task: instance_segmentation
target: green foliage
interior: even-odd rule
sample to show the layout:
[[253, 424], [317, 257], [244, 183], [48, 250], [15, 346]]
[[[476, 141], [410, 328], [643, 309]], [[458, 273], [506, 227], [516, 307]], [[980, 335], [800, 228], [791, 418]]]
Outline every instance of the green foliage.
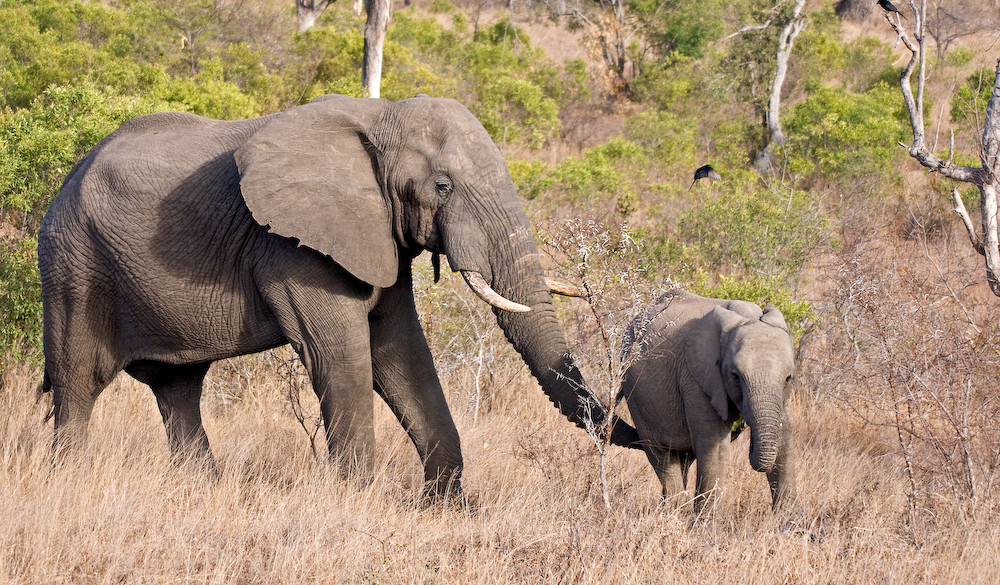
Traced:
[[989, 99], [992, 94], [995, 71], [991, 68], [982, 68], [970, 75], [956, 91], [951, 103], [951, 119], [963, 129], [970, 130], [975, 136], [981, 132]]
[[659, 64], [663, 64], [669, 61], [669, 55], [698, 58], [704, 55], [708, 45], [722, 36], [723, 21], [732, 3], [721, 0], [702, 0], [695, 2], [680, 0], [634, 0], [628, 4], [629, 13], [641, 22], [650, 46], [648, 50]]
[[972, 62], [976, 55], [975, 51], [964, 47], [959, 47], [947, 53], [943, 64], [946, 66], [957, 67], [962, 67]]
[[41, 292], [37, 266], [36, 249], [37, 243], [34, 238], [26, 238], [21, 240], [5, 243], [0, 248], [0, 353], [8, 354], [16, 359], [40, 357], [41, 341]]
[[740, 300], [751, 302], [763, 307], [769, 304], [775, 306], [782, 312], [793, 338], [796, 342], [801, 338], [809, 324], [817, 321], [817, 316], [809, 301], [796, 301], [792, 292], [778, 281], [772, 279], [758, 278], [738, 279], [726, 276], [713, 283], [702, 273], [700, 278], [687, 288], [692, 292], [707, 297]]
[[26, 107], [47, 87], [54, 84], [71, 85], [86, 82], [120, 93], [139, 94], [154, 92], [165, 83], [166, 75], [162, 67], [146, 59], [148, 48], [144, 39], [148, 33], [141, 28], [148, 22], [141, 11], [125, 12], [97, 3], [65, 2], [43, 0], [30, 4], [4, 3], [0, 8], [0, 35], [5, 41], [0, 47], [0, 83], [7, 106], [17, 108]]
[[551, 166], [539, 161], [528, 162], [512, 160], [509, 165], [515, 184], [522, 196], [532, 200], [544, 193], [546, 200], [553, 203], [566, 202], [588, 203], [613, 200], [616, 210], [625, 217], [635, 210], [639, 171], [649, 160], [639, 145], [622, 137], [614, 137], [604, 144], [587, 150], [579, 158], [571, 157], [557, 165]]
[[801, 83], [807, 93], [813, 93], [823, 87], [836, 85], [854, 92], [866, 92], [882, 82], [891, 85], [898, 83], [899, 70], [893, 66], [894, 59], [891, 46], [875, 38], [866, 36], [859, 37], [846, 43], [840, 41], [840, 31], [826, 27], [811, 27], [802, 32], [796, 41], [794, 54], [801, 79]]
[[224, 68], [222, 62], [216, 59], [202, 61], [202, 69], [192, 77], [177, 79], [170, 83], [165, 98], [176, 105], [176, 109], [189, 111], [195, 114], [211, 118], [231, 120], [255, 117], [264, 113], [262, 106], [254, 97], [243, 92], [240, 88], [224, 79]]
[[795, 283], [803, 267], [812, 254], [827, 244], [828, 238], [825, 220], [814, 198], [806, 191], [774, 192], [728, 180], [724, 192], [700, 198], [681, 214], [678, 224], [679, 237], [685, 246], [695, 246], [694, 258], [700, 259], [706, 269], [718, 271], [727, 266], [741, 274], [778, 282]]
[[824, 87], [795, 106], [783, 121], [788, 139], [782, 150], [788, 157], [788, 166], [797, 176], [814, 181], [834, 182], [862, 177], [879, 177], [883, 190], [898, 182], [893, 163], [906, 155], [897, 143], [906, 139], [909, 128], [900, 93], [882, 82], [867, 92], [856, 94], [843, 89]]
[[699, 127], [688, 119], [682, 119], [674, 113], [663, 111], [648, 111], [625, 120], [624, 133], [626, 138], [641, 147], [646, 156], [655, 161], [660, 161], [685, 168], [694, 168], [696, 159], [696, 141]]

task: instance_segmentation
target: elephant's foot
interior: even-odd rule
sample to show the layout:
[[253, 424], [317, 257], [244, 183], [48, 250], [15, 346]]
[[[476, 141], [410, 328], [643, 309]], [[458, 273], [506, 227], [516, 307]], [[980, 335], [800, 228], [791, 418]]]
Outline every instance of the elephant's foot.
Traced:
[[461, 474], [460, 469], [449, 473], [436, 473], [433, 478], [425, 480], [422, 499], [426, 503], [434, 504], [441, 503], [452, 505], [466, 506], [467, 502], [461, 486], [460, 477]]

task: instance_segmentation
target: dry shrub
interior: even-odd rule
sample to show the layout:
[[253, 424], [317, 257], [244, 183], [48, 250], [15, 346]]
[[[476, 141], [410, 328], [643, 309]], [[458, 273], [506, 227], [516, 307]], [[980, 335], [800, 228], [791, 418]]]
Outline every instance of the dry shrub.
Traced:
[[994, 297], [978, 278], [980, 260], [971, 252], [963, 236], [919, 207], [908, 215], [904, 229], [886, 228], [862, 221], [845, 240], [845, 246], [828, 268], [829, 303], [825, 312], [822, 336], [816, 340], [804, 370], [819, 394], [836, 399], [887, 451], [902, 457], [901, 466], [907, 472], [911, 513], [933, 515], [942, 500], [991, 507], [998, 488], [1000, 461], [997, 446], [1000, 442], [1000, 398], [994, 389], [1000, 352]]

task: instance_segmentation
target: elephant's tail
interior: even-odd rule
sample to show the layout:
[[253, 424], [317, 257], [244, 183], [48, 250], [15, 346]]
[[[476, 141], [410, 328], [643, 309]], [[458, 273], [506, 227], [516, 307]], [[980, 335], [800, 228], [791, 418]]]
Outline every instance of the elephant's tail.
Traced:
[[[36, 388], [36, 403], [42, 399], [42, 395], [52, 391], [52, 383], [47, 369], [44, 370], [42, 383]], [[49, 421], [54, 415], [54, 403], [52, 408], [50, 408], [43, 421], [44, 424]]]
[[37, 387], [37, 394], [47, 393], [52, 391], [52, 385], [48, 370], [45, 368], [43, 375], [43, 380], [41, 384]]

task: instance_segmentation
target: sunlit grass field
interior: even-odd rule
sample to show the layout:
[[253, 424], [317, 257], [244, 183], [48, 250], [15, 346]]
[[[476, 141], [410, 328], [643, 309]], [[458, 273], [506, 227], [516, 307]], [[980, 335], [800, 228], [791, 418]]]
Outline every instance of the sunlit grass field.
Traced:
[[616, 449], [610, 458], [611, 510], [605, 507], [598, 478], [598, 455], [587, 435], [562, 419], [528, 378], [511, 387], [501, 406], [474, 419], [466, 408], [452, 406], [462, 438], [466, 464], [464, 504], [424, 504], [420, 498], [422, 472], [413, 447], [386, 407], [377, 409], [378, 460], [376, 478], [368, 485], [340, 477], [336, 466], [314, 458], [306, 432], [290, 412], [285, 379], [272, 372], [273, 360], [250, 357], [215, 365], [204, 401], [207, 428], [220, 470], [216, 478], [191, 465], [170, 464], [165, 436], [151, 391], [123, 375], [101, 395], [91, 425], [91, 448], [85, 463], [51, 464], [51, 422], [43, 422], [52, 400], [45, 394], [36, 402], [37, 369], [16, 368], [6, 373], [0, 413], [0, 580], [6, 583], [868, 583], [1000, 583], [1000, 530], [996, 502], [962, 503], [945, 494], [921, 494], [923, 503], [913, 515], [907, 498], [911, 488], [898, 458], [879, 448], [875, 438], [820, 401], [797, 398], [790, 404], [799, 454], [800, 509], [787, 518], [772, 515], [764, 477], [749, 469], [745, 436], [736, 442], [726, 488], [714, 517], [695, 518], [689, 507], [661, 504], [658, 484], [642, 453]]

